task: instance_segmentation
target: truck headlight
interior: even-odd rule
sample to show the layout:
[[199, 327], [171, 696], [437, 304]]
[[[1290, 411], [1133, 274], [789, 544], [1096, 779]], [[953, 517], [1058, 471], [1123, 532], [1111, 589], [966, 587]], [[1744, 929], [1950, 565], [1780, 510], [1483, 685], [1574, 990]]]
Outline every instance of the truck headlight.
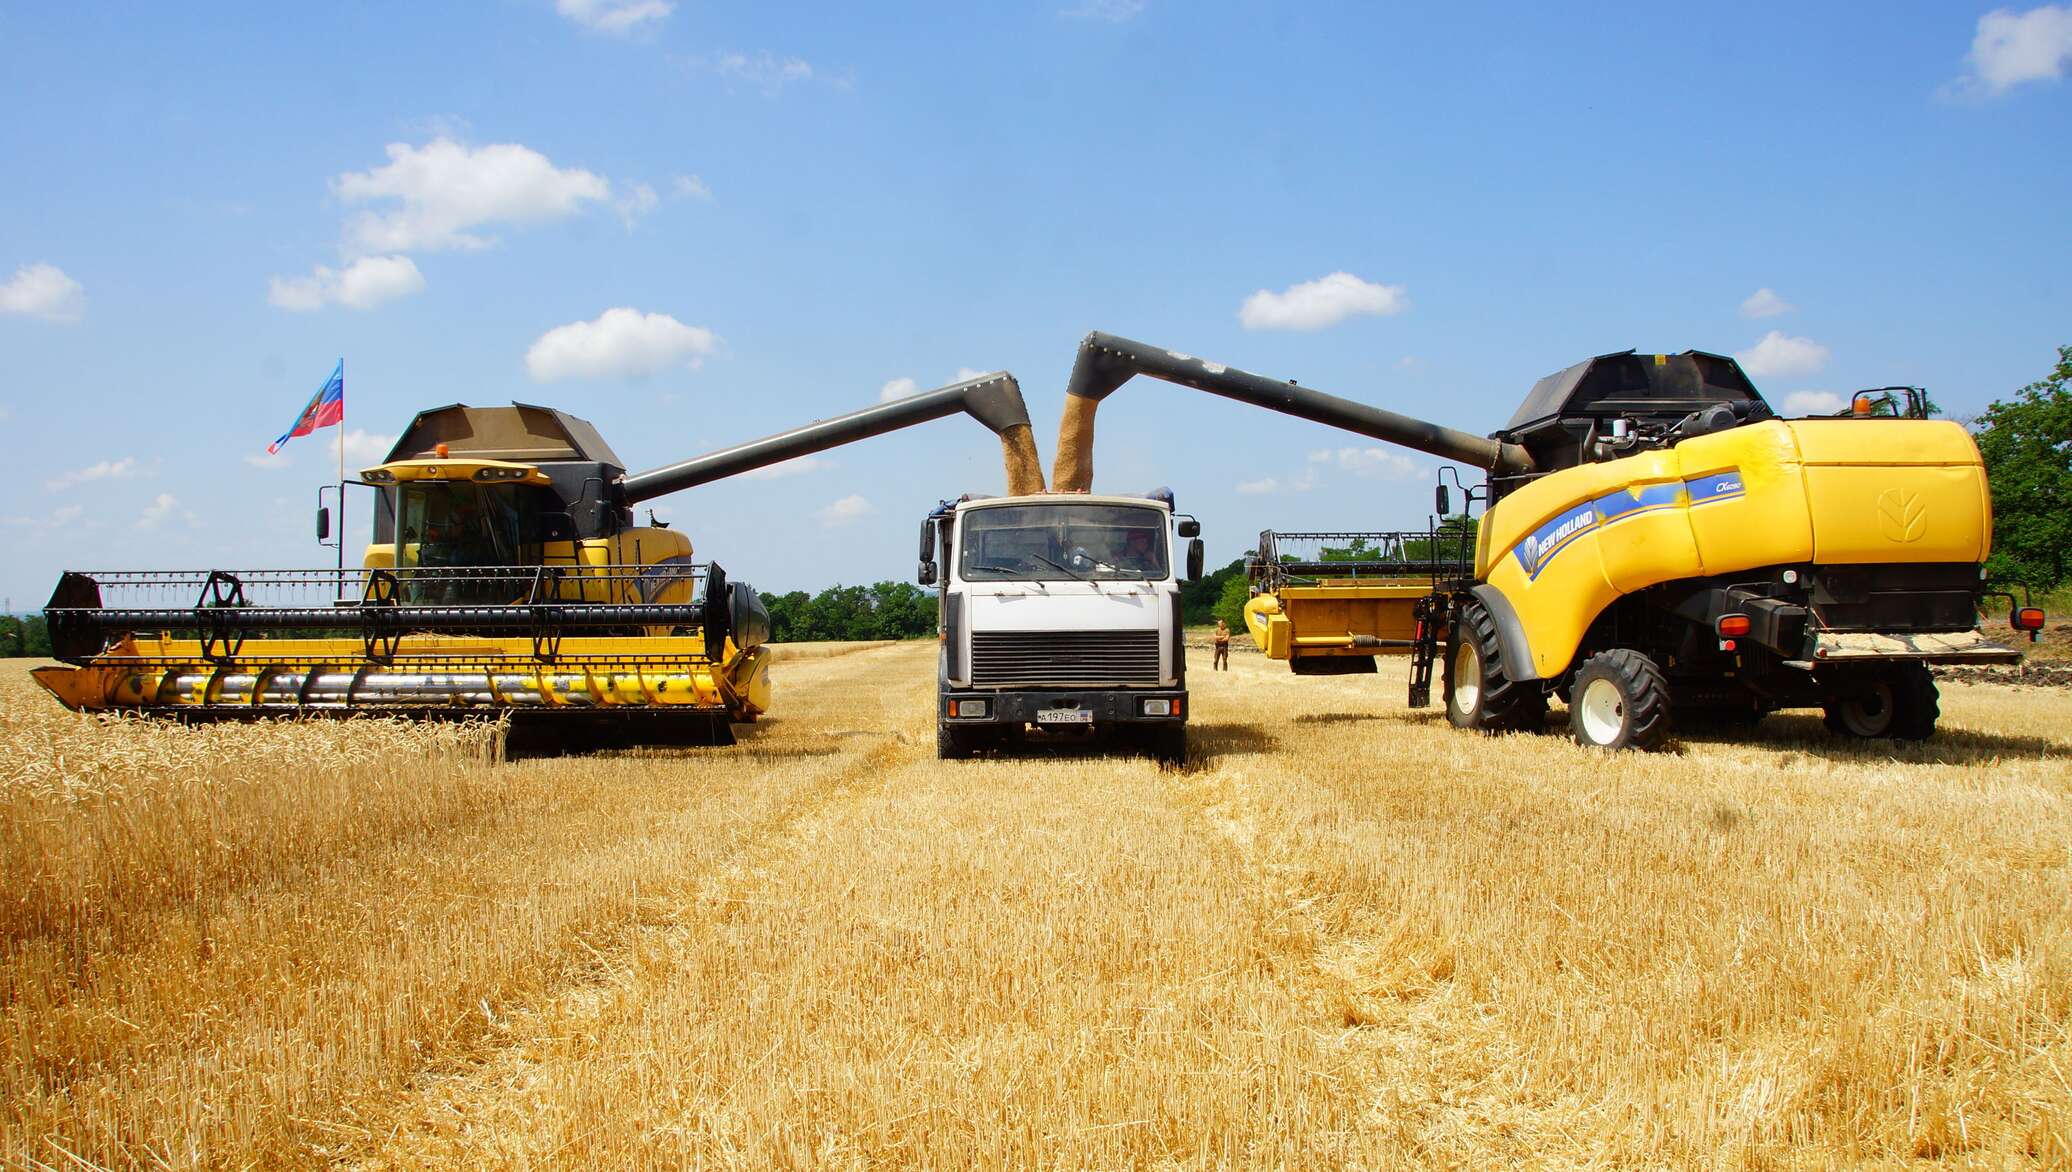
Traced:
[[1173, 716], [1173, 703], [1170, 699], [1154, 698], [1143, 700], [1142, 705], [1142, 714], [1148, 716]]
[[989, 707], [988, 700], [949, 700], [949, 716], [962, 718], [983, 718], [988, 715]]

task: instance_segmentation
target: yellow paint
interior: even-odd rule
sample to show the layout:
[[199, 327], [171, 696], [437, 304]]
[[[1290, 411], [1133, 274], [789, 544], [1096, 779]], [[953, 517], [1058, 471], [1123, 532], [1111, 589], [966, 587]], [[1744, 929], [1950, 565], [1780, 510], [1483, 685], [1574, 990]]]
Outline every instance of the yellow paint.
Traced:
[[[1990, 547], [1990, 506], [1983, 466], [1968, 433], [1954, 423], [1936, 421], [1814, 420], [1765, 422], [1693, 439], [1668, 449], [1557, 471], [1512, 492], [1485, 515], [1478, 540], [1477, 574], [1509, 599], [1526, 631], [1536, 669], [1544, 679], [1566, 670], [1593, 619], [1621, 595], [1666, 582], [1784, 564], [1889, 564], [1982, 561]], [[1533, 577], [1513, 554], [1522, 540], [1563, 514], [1618, 492], [1637, 497], [1652, 486], [1675, 497], [1663, 507], [1602, 520], [1573, 539]], [[1741, 494], [1696, 504], [1680, 486], [1731, 474], [1740, 476]]]

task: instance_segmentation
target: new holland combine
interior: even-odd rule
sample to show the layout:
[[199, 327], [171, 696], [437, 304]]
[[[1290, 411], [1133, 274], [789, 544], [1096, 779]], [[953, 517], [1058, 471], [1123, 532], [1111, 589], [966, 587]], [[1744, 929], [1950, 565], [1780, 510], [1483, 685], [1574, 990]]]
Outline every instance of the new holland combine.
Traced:
[[[1423, 451], [1486, 471], [1487, 482], [1467, 495], [1487, 506], [1460, 557], [1447, 556], [1443, 529], [1428, 534], [1423, 558], [1407, 556], [1406, 535], [1366, 535], [1377, 557], [1281, 558], [1279, 544], [1294, 534], [1265, 535], [1247, 624], [1261, 648], [1296, 667], [1395, 651], [1412, 655], [1411, 704], [1428, 704], [1431, 666], [1440, 661], [1449, 720], [1485, 732], [1543, 727], [1550, 696], [1566, 699], [1574, 738], [1595, 746], [1653, 748], [1665, 742], [1673, 716], [1749, 723], [1778, 708], [1821, 707], [1830, 731], [1854, 737], [1927, 738], [1940, 714], [1931, 663], [2014, 663], [2020, 654], [1983, 638], [1976, 619], [1988, 596], [1982, 568], [1990, 544], [1990, 500], [1980, 454], [1962, 427], [1861, 398], [1847, 418], [1779, 419], [1732, 358], [1700, 352], [1600, 355], [1539, 380], [1508, 425], [1485, 438], [1129, 339], [1094, 332], [1081, 345], [1068, 387], [1057, 487], [1090, 483], [1093, 418], [1098, 402], [1138, 373]], [[2034, 633], [2044, 616], [2007, 598], [2012, 626]], [[1446, 487], [1439, 489], [1439, 513], [1452, 513]], [[1321, 544], [1364, 535], [1313, 535]]]
[[634, 507], [660, 496], [962, 411], [1002, 438], [1010, 491], [1041, 491], [1041, 474], [1020, 389], [1005, 373], [983, 376], [631, 476], [591, 424], [550, 408], [449, 406], [419, 413], [383, 463], [361, 473], [379, 497], [362, 568], [346, 571], [71, 572], [63, 575], [45, 611], [56, 656], [72, 666], [37, 669], [37, 681], [73, 710], [132, 710], [198, 720], [367, 713], [450, 719], [510, 714], [512, 752], [552, 752], [626, 744], [727, 744], [735, 722], [751, 722], [769, 707], [768, 618], [756, 593], [712, 563], [695, 561], [689, 537], [662, 524], [635, 525]]

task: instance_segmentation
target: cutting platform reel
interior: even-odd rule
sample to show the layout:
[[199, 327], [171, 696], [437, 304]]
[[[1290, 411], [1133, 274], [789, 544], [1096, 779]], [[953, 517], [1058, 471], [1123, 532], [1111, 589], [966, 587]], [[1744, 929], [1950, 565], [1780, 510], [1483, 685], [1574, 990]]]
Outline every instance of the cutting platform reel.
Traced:
[[67, 573], [46, 608], [55, 653], [70, 666], [37, 669], [37, 681], [75, 711], [134, 710], [194, 720], [371, 714], [443, 719], [512, 717], [511, 746], [573, 751], [617, 744], [731, 744], [731, 723], [753, 721], [768, 705], [767, 614], [750, 587], [729, 583], [718, 565], [685, 562], [641, 566], [437, 567], [362, 570]]

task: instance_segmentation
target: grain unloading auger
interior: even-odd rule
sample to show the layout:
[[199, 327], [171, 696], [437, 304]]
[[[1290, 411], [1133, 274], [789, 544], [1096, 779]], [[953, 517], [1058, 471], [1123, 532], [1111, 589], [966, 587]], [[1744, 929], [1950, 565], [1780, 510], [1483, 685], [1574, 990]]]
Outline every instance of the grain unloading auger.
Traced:
[[[1550, 695], [1566, 698], [1575, 739], [1604, 747], [1657, 747], [1669, 734], [1671, 714], [1747, 724], [1780, 707], [1819, 707], [1837, 735], [1920, 739], [1931, 734], [1940, 711], [1931, 663], [2015, 663], [2019, 653], [1985, 640], [1976, 623], [1988, 591], [1981, 567], [1990, 549], [1990, 499], [1979, 451], [1961, 426], [1908, 411], [1780, 420], [1732, 358], [1700, 352], [1601, 355], [1539, 380], [1507, 426], [1485, 438], [1125, 338], [1094, 332], [1083, 341], [1070, 379], [1054, 480], [1059, 491], [1089, 487], [1094, 410], [1099, 400], [1139, 373], [1458, 461], [1488, 472], [1471, 552], [1452, 571], [1435, 564], [1427, 587], [1366, 614], [1345, 608], [1310, 651], [1348, 655], [1400, 650], [1412, 654], [1411, 704], [1429, 703], [1430, 665], [1440, 660], [1449, 720], [1481, 732], [1542, 727]], [[1268, 589], [1248, 605], [1248, 625], [1262, 649], [1302, 662], [1292, 606]], [[1329, 588], [1334, 567], [1318, 563], [1300, 583], [1275, 566], [1263, 569], [1268, 587]], [[2035, 632], [2044, 616], [2007, 598], [2012, 626]], [[1427, 561], [1446, 561], [1444, 527], [1431, 533]], [[1407, 640], [1380, 628], [1385, 614], [1410, 631]]]
[[444, 719], [511, 714], [514, 752], [567, 751], [615, 744], [731, 744], [733, 722], [752, 721], [768, 707], [767, 616], [756, 593], [711, 563], [694, 561], [689, 537], [667, 525], [635, 525], [633, 507], [656, 497], [954, 414], [967, 413], [1001, 437], [1010, 492], [1042, 492], [1042, 476], [1019, 386], [1001, 372], [960, 382], [631, 476], [591, 423], [537, 406], [439, 408], [419, 414], [383, 463], [361, 474], [379, 492], [371, 541], [358, 571], [67, 572], [45, 610], [56, 656], [72, 666], [37, 669], [38, 683], [75, 710], [134, 710], [197, 720], [368, 713]]

